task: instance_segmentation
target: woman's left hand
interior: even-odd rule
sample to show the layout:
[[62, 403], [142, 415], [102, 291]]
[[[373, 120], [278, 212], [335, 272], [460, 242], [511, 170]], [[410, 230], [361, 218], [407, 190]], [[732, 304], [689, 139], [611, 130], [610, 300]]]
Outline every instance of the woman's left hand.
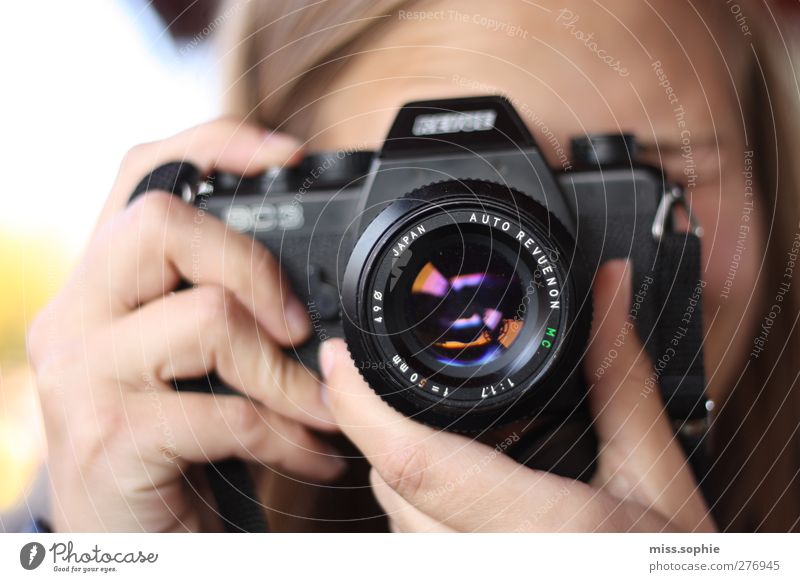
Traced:
[[714, 531], [713, 522], [666, 416], [658, 392], [643, 390], [652, 368], [633, 331], [619, 348], [613, 342], [627, 321], [631, 292], [629, 268], [623, 260], [605, 265], [598, 273], [594, 284], [595, 325], [585, 367], [588, 376], [597, 370], [613, 345], [618, 355], [592, 387], [589, 395], [599, 441], [599, 468], [589, 484], [524, 467], [491, 447], [461, 435], [439, 431], [410, 420], [386, 405], [362, 380], [341, 340], [329, 340], [321, 350], [321, 367], [328, 386], [333, 414], [342, 429], [372, 464], [371, 479], [375, 495], [389, 517], [394, 531]]

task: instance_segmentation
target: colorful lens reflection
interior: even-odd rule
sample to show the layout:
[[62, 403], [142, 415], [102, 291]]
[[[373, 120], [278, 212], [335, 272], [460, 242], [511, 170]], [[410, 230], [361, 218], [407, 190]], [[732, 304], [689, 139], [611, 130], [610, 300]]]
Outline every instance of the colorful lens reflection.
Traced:
[[525, 312], [523, 301], [523, 290], [514, 268], [503, 256], [484, 245], [464, 245], [461, 239], [455, 244], [445, 245], [434, 252], [415, 277], [408, 299], [407, 310], [413, 332], [429, 354], [439, 363], [450, 366], [480, 366], [493, 361], [511, 347], [523, 327]]

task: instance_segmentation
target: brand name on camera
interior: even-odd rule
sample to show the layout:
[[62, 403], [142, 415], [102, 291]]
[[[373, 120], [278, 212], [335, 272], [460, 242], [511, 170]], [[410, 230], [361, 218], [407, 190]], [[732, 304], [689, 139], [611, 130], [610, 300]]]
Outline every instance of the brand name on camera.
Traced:
[[479, 110], [467, 112], [453, 112], [421, 115], [415, 118], [412, 130], [413, 136], [424, 136], [465, 132], [486, 131], [493, 129], [497, 114], [494, 110]]
[[303, 227], [305, 222], [302, 205], [287, 202], [278, 204], [264, 203], [249, 205], [240, 204], [232, 205], [224, 212], [223, 219], [230, 228], [242, 232], [267, 232], [277, 230], [296, 230]]

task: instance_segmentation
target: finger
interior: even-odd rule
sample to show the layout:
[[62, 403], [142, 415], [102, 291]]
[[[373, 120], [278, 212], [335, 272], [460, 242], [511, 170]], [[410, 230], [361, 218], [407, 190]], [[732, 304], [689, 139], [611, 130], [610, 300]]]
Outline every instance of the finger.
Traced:
[[673, 434], [663, 407], [652, 366], [629, 317], [631, 294], [631, 270], [627, 261], [611, 261], [599, 270], [594, 285], [595, 320], [591, 343], [586, 357], [586, 371], [591, 388], [589, 398], [601, 447], [599, 469], [594, 481], [619, 495], [628, 497], [645, 506], [694, 525], [706, 518], [707, 510], [680, 447]]
[[213, 396], [205, 394], [150, 391], [146, 393], [128, 393], [123, 403], [129, 430], [120, 427], [121, 434], [115, 439], [125, 445], [135, 447], [137, 454], [145, 464], [169, 469], [175, 462], [190, 463], [202, 463], [234, 458], [267, 464], [300, 476], [321, 480], [336, 478], [344, 469], [344, 461], [331, 447], [312, 436], [310, 432], [297, 423], [284, 418], [263, 406], [238, 396]]
[[322, 400], [319, 381], [309, 370], [283, 353], [254, 317], [233, 294], [221, 287], [203, 286], [179, 292], [150, 303], [112, 323], [111, 341], [101, 335], [97, 340], [112, 345], [116, 358], [101, 358], [97, 365], [97, 372], [132, 385], [138, 384], [144, 370], [166, 384], [174, 378], [180, 379], [201, 377], [213, 370], [229, 386], [256, 400], [282, 415], [318, 429], [333, 430], [337, 428], [329, 409]]
[[[628, 316], [631, 293], [631, 271], [627, 262], [621, 260], [608, 262], [597, 273], [593, 289], [594, 307], [593, 332], [585, 364], [586, 371], [593, 374], [588, 378], [591, 388], [591, 403], [596, 406], [595, 413], [600, 439], [609, 440], [626, 433], [618, 430], [640, 434], [641, 429], [648, 429], [664, 411], [657, 398], [650, 399], [640, 398], [637, 390], [630, 390], [631, 386], [641, 386], [649, 374], [649, 360], [635, 331], [634, 324]], [[644, 407], [633, 419], [629, 418], [631, 411], [641, 406]], [[632, 421], [646, 424], [628, 427], [626, 423]], [[612, 402], [617, 405], [609, 407]]]
[[101, 214], [98, 224], [102, 224], [126, 205], [129, 197], [140, 180], [158, 166], [174, 161], [187, 161], [192, 163], [205, 175], [214, 168], [243, 175], [255, 174], [268, 168], [296, 162], [301, 154], [301, 146], [299, 141], [285, 134], [269, 130], [232, 118], [222, 118], [189, 129], [166, 139], [136, 146], [126, 156], [122, 163], [110, 196]]
[[196, 284], [212, 284], [229, 288], [277, 341], [287, 344], [304, 340], [310, 332], [310, 322], [305, 308], [293, 294], [289, 283], [272, 254], [253, 238], [230, 230], [219, 220], [166, 193], [150, 193], [139, 198], [124, 212], [108, 223], [91, 245], [83, 261], [78, 280], [72, 282], [76, 292], [66, 294], [70, 301], [81, 300], [80, 309], [70, 309], [74, 317], [82, 317], [75, 325], [89, 325], [94, 321], [104, 322], [111, 316], [123, 314], [174, 289], [181, 279]]
[[392, 531], [396, 533], [415, 532], [442, 533], [455, 531], [425, 514], [410, 504], [382, 479], [376, 470], [372, 469], [370, 473], [370, 481], [373, 492], [378, 502], [384, 510], [391, 524]]
[[[515, 462], [500, 451], [460, 435], [435, 430], [406, 418], [389, 407], [364, 383], [341, 340], [329, 340], [322, 345], [321, 368], [328, 388], [332, 411], [341, 429], [363, 453], [385, 482], [411, 505], [447, 526], [460, 531], [487, 529], [505, 530], [517, 521], [519, 511], [536, 511], [539, 503], [555, 498], [563, 498], [570, 507], [565, 509], [567, 515], [586, 501], [591, 492], [586, 486], [557, 476], [531, 470]], [[537, 527], [557, 529], [559, 522], [549, 514]], [[562, 493], [564, 486], [575, 492], [567, 498]]]

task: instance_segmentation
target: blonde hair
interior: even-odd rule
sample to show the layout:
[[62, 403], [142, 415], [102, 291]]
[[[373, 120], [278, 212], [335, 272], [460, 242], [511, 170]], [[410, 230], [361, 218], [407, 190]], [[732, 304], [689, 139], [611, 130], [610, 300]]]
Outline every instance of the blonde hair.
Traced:
[[[797, 432], [800, 411], [800, 388], [797, 383], [800, 336], [797, 321], [800, 310], [800, 283], [794, 284], [782, 304], [782, 316], [774, 321], [769, 341], [759, 358], [750, 360], [741, 379], [719, 406], [712, 432], [718, 453], [710, 474], [712, 497], [709, 502], [721, 529], [733, 531], [787, 531], [800, 529], [800, 437]], [[229, 24], [224, 41], [225, 100], [229, 112], [271, 127], [284, 129], [304, 138], [314, 116], [313, 102], [330, 78], [347, 65], [353, 44], [367, 42], [371, 35], [378, 34], [393, 13], [413, 3], [401, 0], [352, 0], [345, 2], [294, 0], [252, 1]], [[800, 167], [788, 158], [799, 151], [798, 85], [791, 57], [768, 4], [745, 0], [740, 3], [752, 24], [755, 50], [750, 64], [753, 92], [745, 100], [748, 136], [754, 136], [754, 168], [761, 188], [768, 235], [765, 252], [764, 285], [768, 299], [779, 287], [792, 241], [799, 231], [800, 211], [798, 203]], [[306, 529], [302, 522], [286, 523], [290, 529]], [[370, 504], [356, 520], [378, 509]], [[366, 487], [366, 472], [354, 481]], [[374, 528], [378, 521], [358, 522]], [[771, 301], [761, 307], [766, 317]], [[341, 523], [332, 529], [346, 529]]]
[[388, 22], [395, 11], [412, 3], [408, 0], [388, 0], [335, 2], [328, 0], [313, 2], [302, 0], [289, 0], [274, 2], [261, 2], [254, 0], [230, 24], [223, 37], [223, 66], [226, 110], [230, 113], [275, 128], [291, 129], [295, 135], [303, 135], [314, 109], [309, 107], [314, 86], [324, 86], [325, 79], [334, 76], [348, 61], [347, 47], [377, 32], [381, 25]]

